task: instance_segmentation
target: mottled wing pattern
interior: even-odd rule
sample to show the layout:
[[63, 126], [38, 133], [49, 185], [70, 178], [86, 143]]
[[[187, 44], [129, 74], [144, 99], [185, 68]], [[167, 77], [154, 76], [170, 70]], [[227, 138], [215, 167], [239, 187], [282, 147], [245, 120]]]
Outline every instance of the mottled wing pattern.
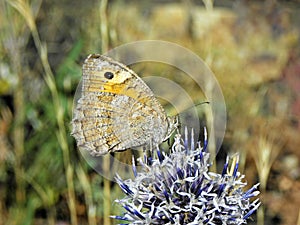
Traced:
[[96, 54], [93, 54], [88, 56], [83, 65], [82, 94], [76, 105], [72, 122], [73, 127], [72, 134], [75, 138], [79, 147], [89, 151], [93, 156], [97, 156], [112, 152], [125, 150], [129, 148], [151, 144], [156, 145], [161, 143], [165, 138], [168, 132], [169, 121], [161, 105], [155, 97], [149, 87], [131, 70], [124, 65], [115, 61], [108, 57]]

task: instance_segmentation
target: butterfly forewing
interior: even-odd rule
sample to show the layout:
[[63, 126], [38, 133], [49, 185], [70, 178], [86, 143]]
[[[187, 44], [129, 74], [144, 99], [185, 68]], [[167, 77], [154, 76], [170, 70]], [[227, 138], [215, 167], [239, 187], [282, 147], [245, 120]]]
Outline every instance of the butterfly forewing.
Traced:
[[83, 72], [82, 91], [81, 96], [77, 103], [72, 121], [73, 129], [72, 134], [75, 138], [79, 147], [89, 151], [92, 155], [96, 156], [105, 154], [109, 152], [122, 151], [130, 148], [152, 144], [157, 145], [163, 141], [168, 133], [169, 121], [161, 105], [158, 101], [149, 87], [131, 70], [124, 65], [105, 56], [93, 54], [86, 59], [83, 65]]

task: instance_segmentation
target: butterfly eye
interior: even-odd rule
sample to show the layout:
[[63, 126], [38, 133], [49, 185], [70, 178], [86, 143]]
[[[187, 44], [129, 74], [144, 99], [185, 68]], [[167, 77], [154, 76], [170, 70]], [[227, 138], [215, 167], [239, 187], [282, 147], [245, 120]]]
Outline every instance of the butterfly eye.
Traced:
[[114, 76], [115, 75], [111, 72], [105, 72], [104, 75], [104, 77], [108, 79], [112, 79]]

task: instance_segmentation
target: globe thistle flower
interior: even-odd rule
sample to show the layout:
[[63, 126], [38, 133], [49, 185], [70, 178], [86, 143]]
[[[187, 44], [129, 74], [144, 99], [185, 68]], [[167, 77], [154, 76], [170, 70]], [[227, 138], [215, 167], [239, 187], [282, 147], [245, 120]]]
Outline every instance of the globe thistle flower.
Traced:
[[178, 133], [175, 137], [175, 141], [172, 147], [171, 153], [167, 154], [157, 149], [157, 158], [146, 157], [137, 159], [142, 166], [141, 172], [137, 172], [136, 166], [133, 164], [134, 179], [123, 180], [117, 174], [116, 181], [126, 195], [123, 199], [115, 201], [122, 205], [125, 210], [124, 214], [120, 216], [113, 216], [111, 217], [126, 222], [121, 224], [127, 224], [138, 225], [142, 224], [155, 225], [169, 224], [184, 225], [194, 225], [205, 224], [212, 225], [245, 224], [250, 216], [256, 211], [260, 204], [258, 199], [250, 203], [250, 198], [257, 196], [259, 193], [257, 184], [245, 192], [243, 190], [246, 184], [243, 180], [245, 176], [238, 172], [238, 154], [227, 158], [222, 173], [218, 174], [213, 172], [208, 172], [211, 165], [209, 157], [211, 155], [206, 151], [207, 147], [207, 135], [205, 135], [204, 145], [201, 147], [199, 142], [195, 149], [192, 131], [191, 136], [191, 140], [189, 144], [186, 130], [184, 142]]

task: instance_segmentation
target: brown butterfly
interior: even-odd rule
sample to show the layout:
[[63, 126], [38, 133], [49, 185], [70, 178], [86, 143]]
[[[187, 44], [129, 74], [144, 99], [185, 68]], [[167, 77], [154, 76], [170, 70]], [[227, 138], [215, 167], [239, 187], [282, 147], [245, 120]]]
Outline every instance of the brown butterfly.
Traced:
[[83, 67], [82, 91], [73, 114], [73, 118], [72, 123], [73, 127], [72, 134], [75, 138], [79, 147], [89, 151], [91, 155], [98, 156], [106, 154], [110, 152], [122, 151], [130, 148], [149, 145], [156, 146], [168, 138], [177, 126], [177, 123], [167, 116], [162, 106], [156, 98], [151, 90], [140, 77], [126, 66], [106, 56], [95, 54], [90, 54], [84, 62]]

